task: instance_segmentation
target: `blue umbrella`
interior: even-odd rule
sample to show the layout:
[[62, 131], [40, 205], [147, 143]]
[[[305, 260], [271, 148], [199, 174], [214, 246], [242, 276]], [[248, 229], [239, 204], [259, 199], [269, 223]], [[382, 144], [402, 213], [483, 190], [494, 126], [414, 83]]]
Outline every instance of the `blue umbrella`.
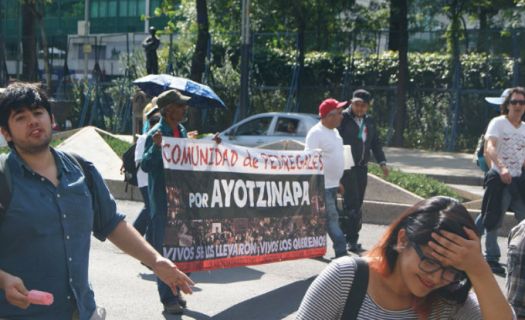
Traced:
[[188, 79], [173, 76], [165, 74], [160, 74], [156, 75], [148, 75], [137, 79], [132, 83], [139, 87], [142, 91], [151, 96], [157, 96], [166, 90], [175, 89], [192, 98], [188, 101], [188, 105], [193, 107], [205, 109], [208, 108], [226, 108], [225, 104], [211, 88], [207, 86]]

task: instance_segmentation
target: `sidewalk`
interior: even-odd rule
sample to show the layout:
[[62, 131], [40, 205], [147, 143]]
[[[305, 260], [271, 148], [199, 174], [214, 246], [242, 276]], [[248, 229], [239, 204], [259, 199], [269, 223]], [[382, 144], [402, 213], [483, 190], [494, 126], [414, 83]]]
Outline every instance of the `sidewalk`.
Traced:
[[483, 180], [483, 172], [472, 162], [473, 154], [429, 151], [410, 149], [388, 147], [384, 149], [389, 164], [393, 167], [399, 169], [404, 172], [417, 173], [428, 175], [449, 184], [465, 185], [482, 186]]
[[471, 200], [477, 200], [483, 198], [483, 173], [472, 160], [473, 154], [430, 151], [388, 147], [384, 149], [389, 165], [404, 172], [424, 174], [447, 184], [458, 193], [461, 197]]

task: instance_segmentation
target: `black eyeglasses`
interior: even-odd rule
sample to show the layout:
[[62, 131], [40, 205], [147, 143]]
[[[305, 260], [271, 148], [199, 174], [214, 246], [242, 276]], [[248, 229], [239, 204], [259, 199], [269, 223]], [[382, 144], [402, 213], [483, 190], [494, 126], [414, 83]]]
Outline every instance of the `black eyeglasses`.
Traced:
[[465, 273], [461, 271], [451, 267], [447, 267], [443, 266], [440, 262], [434, 259], [428, 257], [424, 254], [419, 245], [412, 241], [411, 244], [414, 248], [420, 259], [419, 267], [424, 273], [432, 274], [442, 269], [441, 279], [445, 281], [450, 283], [463, 281], [466, 277]]
[[512, 105], [517, 105], [517, 104], [521, 105], [525, 105], [525, 100], [511, 100], [508, 102]]

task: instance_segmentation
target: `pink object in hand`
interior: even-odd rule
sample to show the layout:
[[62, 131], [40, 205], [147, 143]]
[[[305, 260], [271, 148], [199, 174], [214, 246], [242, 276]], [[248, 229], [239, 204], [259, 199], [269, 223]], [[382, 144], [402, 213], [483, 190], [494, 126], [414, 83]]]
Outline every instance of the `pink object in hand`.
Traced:
[[29, 301], [31, 304], [46, 305], [50, 305], [53, 303], [54, 299], [53, 294], [47, 292], [35, 290], [31, 290], [30, 292], [29, 290], [27, 297]]

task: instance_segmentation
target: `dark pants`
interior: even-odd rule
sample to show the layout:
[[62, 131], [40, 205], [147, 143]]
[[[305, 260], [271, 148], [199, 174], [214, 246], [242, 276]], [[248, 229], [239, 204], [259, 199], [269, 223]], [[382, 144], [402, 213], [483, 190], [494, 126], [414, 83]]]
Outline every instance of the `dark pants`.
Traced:
[[[150, 227], [151, 231], [151, 241], [155, 249], [163, 256], [163, 246], [166, 226], [167, 224], [167, 213], [165, 212], [162, 214], [157, 214], [153, 216]], [[178, 296], [174, 295], [170, 287], [167, 285], [157, 277], [157, 285], [160, 299], [163, 304], [168, 304], [173, 303], [178, 301]], [[178, 287], [177, 290], [178, 294], [180, 294], [180, 290]], [[189, 277], [191, 273], [186, 273]]]
[[351, 245], [358, 244], [359, 232], [362, 226], [362, 206], [367, 185], [367, 178], [368, 166], [356, 166], [344, 172], [341, 182], [344, 187], [344, 204], [341, 219], [341, 228], [346, 237], [347, 243]]
[[[156, 250], [163, 256], [163, 246], [165, 230], [167, 219], [166, 214], [158, 214], [153, 216], [152, 221], [151, 227], [152, 231], [152, 241]], [[160, 299], [163, 304], [167, 304], [175, 302], [177, 298], [172, 292], [170, 287], [163, 282], [157, 277], [157, 283]]]
[[138, 232], [143, 236], [145, 236], [146, 240], [153, 246], [154, 246], [152, 239], [152, 230], [151, 225], [152, 217], [150, 211], [148, 187], [146, 186], [139, 189], [144, 200], [144, 206], [138, 216], [133, 225]]

